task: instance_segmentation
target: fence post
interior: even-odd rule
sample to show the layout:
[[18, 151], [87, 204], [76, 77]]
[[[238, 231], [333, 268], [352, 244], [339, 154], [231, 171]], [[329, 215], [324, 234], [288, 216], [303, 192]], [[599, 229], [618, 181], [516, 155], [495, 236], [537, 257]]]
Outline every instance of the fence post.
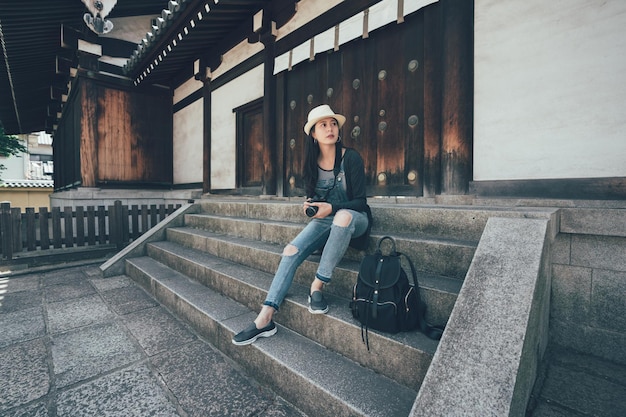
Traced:
[[26, 218], [26, 241], [27, 251], [35, 251], [37, 246], [36, 229], [36, 216], [35, 209], [27, 207], [25, 212]]
[[117, 200], [114, 202], [114, 206], [109, 206], [109, 215], [110, 237], [111, 243], [116, 244], [119, 250], [123, 249], [124, 243], [124, 233], [123, 229], [124, 225], [123, 218], [123, 212], [121, 200]]
[[84, 207], [82, 206], [77, 206], [75, 210], [76, 234], [76, 245], [80, 247], [85, 245], [85, 238]]
[[22, 229], [22, 219], [21, 210], [18, 206], [17, 208], [11, 208], [11, 219], [13, 230], [13, 253], [22, 252], [23, 248]]
[[61, 218], [61, 214], [60, 207], [52, 207], [52, 219], [53, 241], [53, 248], [62, 248], [63, 238], [62, 240]]
[[[97, 212], [98, 224], [98, 242], [101, 244], [105, 244], [107, 241], [106, 218], [106, 210], [105, 206], [100, 205]], [[111, 227], [109, 222], [109, 233], [110, 235], [110, 227]], [[111, 239], [109, 235], [109, 242]]]
[[73, 218], [73, 210], [71, 206], [65, 206], [64, 209], [64, 224], [65, 248], [74, 247], [74, 243], [75, 239], [74, 235]]
[[2, 242], [2, 259], [12, 260], [13, 256], [13, 229], [11, 219], [11, 208], [9, 202], [2, 202], [0, 205], [0, 227]]
[[130, 238], [129, 211], [127, 205], [122, 206], [120, 201], [121, 223], [121, 229], [122, 235], [121, 237], [122, 241], [122, 245], [125, 247], [130, 242]]
[[40, 235], [40, 245], [42, 250], [48, 250], [50, 245], [49, 232], [49, 215], [47, 207], [39, 207]]

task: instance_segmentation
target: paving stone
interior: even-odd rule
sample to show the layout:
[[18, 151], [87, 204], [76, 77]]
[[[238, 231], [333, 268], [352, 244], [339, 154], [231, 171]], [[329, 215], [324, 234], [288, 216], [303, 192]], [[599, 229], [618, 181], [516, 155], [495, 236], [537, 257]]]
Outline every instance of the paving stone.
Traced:
[[0, 349], [0, 415], [4, 415], [5, 410], [23, 405], [42, 397], [48, 393], [50, 386], [49, 371], [46, 358], [47, 354], [46, 348], [42, 339], [27, 342]]
[[0, 313], [6, 313], [13, 312], [39, 306], [42, 304], [42, 291], [38, 290], [32, 290], [28, 291], [10, 292], [0, 296]]
[[43, 274], [42, 275], [41, 284], [46, 287], [50, 286], [66, 284], [82, 281], [86, 279], [86, 277], [82, 269], [78, 268], [69, 268], [67, 269], [62, 269], [54, 271], [49, 271]]
[[45, 325], [42, 308], [38, 306], [32, 308], [4, 314], [0, 314], [0, 347], [8, 346], [13, 343], [24, 341], [40, 337], [45, 335]]
[[46, 299], [48, 303], [58, 302], [61, 301], [78, 298], [88, 295], [95, 294], [95, 288], [87, 281], [74, 281], [67, 284], [62, 284], [51, 286], [46, 289]]
[[39, 282], [40, 276], [37, 274], [29, 274], [13, 277], [6, 277], [0, 278], [0, 290], [4, 289], [8, 293], [13, 293], [22, 291], [35, 290], [39, 288]]
[[16, 408], [6, 411], [2, 413], [2, 417], [48, 417], [49, 415], [47, 407], [45, 402], [39, 402], [37, 403], [32, 403], [25, 406]]
[[229, 362], [218, 352], [201, 342], [197, 342], [152, 358], [152, 362], [169, 388], [178, 400], [181, 406], [191, 417], [232, 416], [247, 416], [256, 415], [262, 411], [270, 408], [273, 400], [270, 396], [266, 395], [253, 383], [247, 379]]
[[182, 323], [178, 321], [172, 316], [162, 307], [153, 308], [130, 314], [124, 317], [124, 323], [138, 341], [147, 354], [151, 356], [196, 340], [195, 335], [188, 330]]
[[94, 295], [56, 303], [47, 304], [46, 308], [48, 316], [49, 327], [50, 333], [57, 333], [79, 327], [112, 320], [115, 316], [98, 295]]
[[140, 416], [169, 417], [179, 417], [176, 408], [170, 401], [165, 392], [158, 384], [155, 378], [145, 366], [141, 366], [134, 368], [127, 368], [102, 377], [59, 394], [57, 410], [57, 417], [89, 417], [98, 416], [117, 417]]
[[81, 268], [81, 270], [85, 275], [88, 278], [98, 277], [102, 277], [102, 272], [99, 267], [99, 265], [93, 265], [91, 266], [86, 266]]
[[90, 279], [90, 281], [95, 288], [99, 291], [102, 292], [125, 287], [133, 286], [133, 283], [131, 279], [125, 276], [116, 276], [108, 278], [98, 278]]
[[54, 370], [57, 380], [57, 386], [62, 387], [75, 383], [103, 372], [127, 365], [144, 357], [140, 351], [121, 327], [116, 323], [106, 323], [87, 327], [52, 337], [52, 355]]
[[121, 315], [123, 315], [148, 308], [153, 307], [159, 304], [143, 290], [136, 286], [130, 286], [103, 292], [101, 295], [104, 300], [112, 310]]

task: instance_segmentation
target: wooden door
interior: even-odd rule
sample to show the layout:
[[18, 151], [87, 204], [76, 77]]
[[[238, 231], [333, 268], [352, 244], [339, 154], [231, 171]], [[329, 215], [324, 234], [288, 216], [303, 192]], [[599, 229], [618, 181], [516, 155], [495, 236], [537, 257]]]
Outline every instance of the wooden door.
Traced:
[[250, 194], [260, 194], [262, 185], [264, 168], [263, 163], [263, 111], [262, 100], [258, 100], [236, 109], [237, 119], [237, 144], [238, 148], [237, 169], [237, 186], [243, 193]]
[[356, 148], [364, 159], [369, 195], [423, 195], [423, 132], [422, 123], [424, 107], [424, 76], [420, 66], [423, 61], [423, 14], [408, 17], [402, 25], [392, 24], [371, 33], [367, 39], [358, 39], [342, 46], [339, 51], [318, 54], [313, 61], [300, 64], [286, 75], [286, 95], [287, 107], [286, 123], [285, 168], [286, 195], [301, 195], [303, 191], [301, 178], [304, 136], [302, 129], [308, 113], [312, 108], [321, 104], [328, 104], [337, 112], [346, 116], [347, 120], [340, 133], [345, 146]]

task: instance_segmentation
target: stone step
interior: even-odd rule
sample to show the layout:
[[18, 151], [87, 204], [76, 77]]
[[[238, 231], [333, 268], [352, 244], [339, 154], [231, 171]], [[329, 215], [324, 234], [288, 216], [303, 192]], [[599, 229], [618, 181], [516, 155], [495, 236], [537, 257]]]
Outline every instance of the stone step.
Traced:
[[[395, 202], [390, 204], [388, 199], [371, 198], [367, 200], [373, 212], [373, 231], [377, 234], [393, 234], [400, 233], [425, 237], [441, 238], [475, 243], [479, 241], [485, 225], [489, 217], [510, 217], [545, 218], [553, 211], [549, 208], [535, 207], [496, 206], [442, 205], [420, 204]], [[266, 221], [287, 222], [303, 224], [306, 220], [302, 213], [302, 204], [300, 199], [284, 200], [277, 199], [263, 200], [256, 198], [246, 198], [214, 199], [209, 198], [199, 201], [202, 213], [215, 215]]]
[[[278, 244], [213, 233], [207, 230], [184, 227], [167, 229], [167, 237], [168, 241], [203, 252], [273, 275], [278, 266], [283, 247]], [[427, 319], [434, 324], [442, 325], [446, 323], [454, 305], [459, 290], [462, 284], [461, 280], [426, 272], [420, 269], [421, 264], [416, 259], [408, 240], [397, 239], [398, 249], [410, 256], [418, 269], [418, 283], [422, 292], [422, 296], [428, 307]], [[332, 282], [326, 287], [325, 292], [347, 299], [351, 298], [353, 287], [357, 279], [359, 262], [355, 260], [343, 259], [335, 269]], [[294, 278], [294, 282], [304, 286], [309, 286], [317, 268], [319, 256], [311, 256], [299, 267]], [[438, 252], [437, 259], [445, 254]], [[407, 266], [406, 271], [410, 275], [410, 270]], [[445, 263], [445, 258], [438, 262]]]
[[[417, 234], [397, 232], [386, 234], [393, 236], [396, 241], [398, 250], [404, 253], [412, 259], [418, 270], [430, 273], [463, 279], [471, 262], [476, 246], [475, 242], [446, 239], [439, 237], [421, 237]], [[278, 244], [282, 246], [289, 242], [304, 228], [305, 224], [283, 221], [242, 218], [204, 214], [187, 214], [185, 218], [185, 225], [191, 228], [204, 229], [219, 234]], [[349, 248], [344, 257], [352, 260], [361, 261], [363, 253]], [[370, 235], [369, 252], [375, 250], [378, 239], [384, 235], [374, 232]]]
[[[327, 315], [312, 315], [307, 310], [308, 282], [305, 286], [294, 282], [275, 320], [277, 322], [322, 345], [415, 390], [419, 387], [438, 344], [417, 331], [393, 335], [372, 331], [368, 332], [370, 351], [363, 343], [360, 325], [351, 315], [348, 305], [349, 299], [325, 293], [330, 309]], [[182, 246], [173, 242], [166, 241], [149, 244], [147, 255], [174, 270], [234, 300], [256, 312], [265, 298], [272, 279], [272, 274], [232, 262], [204, 252]]]
[[[138, 282], [179, 317], [184, 319], [215, 346], [242, 366], [258, 381], [268, 385], [280, 395], [310, 416], [409, 416], [416, 395], [416, 391], [369, 369], [281, 325], [276, 335], [243, 347], [232, 345], [231, 339], [235, 332], [247, 326], [256, 315], [245, 306], [172, 269], [150, 257], [139, 257], [126, 260], [127, 275]], [[403, 361], [406, 367], [415, 366], [409, 360], [384, 353], [389, 359]]]

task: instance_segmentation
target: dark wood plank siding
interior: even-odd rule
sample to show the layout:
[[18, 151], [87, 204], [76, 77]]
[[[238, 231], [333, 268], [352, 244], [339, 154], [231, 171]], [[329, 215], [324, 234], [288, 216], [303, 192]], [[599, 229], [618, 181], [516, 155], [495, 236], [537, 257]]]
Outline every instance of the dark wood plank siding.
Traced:
[[71, 96], [64, 110], [64, 116], [57, 130], [54, 134], [53, 147], [53, 159], [55, 167], [53, 176], [55, 184], [55, 189], [60, 189], [72, 186], [81, 182], [80, 163], [80, 147], [81, 129], [80, 122], [82, 115], [82, 110], [80, 94], [76, 94]]
[[473, 10], [455, 0], [436, 3], [406, 17], [402, 24], [393, 23], [369, 33], [367, 38], [354, 40], [329, 53], [318, 53], [314, 60], [301, 63], [284, 74], [288, 114], [285, 121], [285, 180], [292, 182], [286, 191], [286, 195], [302, 195], [301, 162], [304, 146], [302, 128], [309, 110], [319, 104], [327, 104], [348, 118], [341, 132], [345, 146], [357, 148], [364, 160], [369, 195], [385, 195], [432, 196], [443, 192], [465, 194], [471, 179], [472, 111], [472, 83], [471, 48], [472, 16], [462, 15]]
[[172, 160], [173, 156], [172, 133], [172, 103], [170, 95], [156, 95], [137, 92], [130, 92], [94, 85], [98, 92], [99, 101], [98, 118], [98, 182], [126, 182], [130, 181], [143, 182], [171, 183], [173, 174]]
[[424, 79], [424, 113], [422, 123], [424, 131], [424, 169], [423, 194], [428, 197], [440, 194], [441, 188], [441, 112], [442, 105], [441, 86], [441, 73], [442, 69], [441, 52], [441, 7], [429, 7], [424, 10], [424, 57], [423, 61]]
[[130, 184], [171, 184], [173, 180], [173, 133], [172, 100], [170, 92], [164, 89], [146, 90], [130, 90], [83, 77], [76, 82], [71, 99], [66, 106], [63, 121], [54, 136], [55, 188], [59, 189], [77, 185], [90, 186], [125, 183]]
[[464, 194], [468, 192], [469, 183], [472, 179], [473, 117], [473, 73], [472, 69], [473, 47], [473, 3], [465, 0], [447, 0], [442, 2], [443, 12], [443, 73], [442, 148], [442, 194]]
[[369, 69], [372, 64], [373, 51], [366, 46], [366, 42], [355, 41], [350, 48], [345, 48], [343, 64], [344, 71], [343, 80], [345, 86], [343, 90], [343, 108], [335, 111], [346, 111], [343, 109], [351, 109], [352, 115], [346, 115], [347, 119], [346, 124], [343, 129], [343, 139], [345, 145], [359, 150], [364, 161], [367, 180], [367, 184], [374, 184], [376, 177], [376, 142], [369, 136], [372, 129], [372, 122], [371, 118], [374, 96], [370, 93], [373, 89], [374, 80], [369, 76]]
[[90, 83], [81, 89], [82, 113], [82, 117], [80, 121], [80, 128], [81, 132], [80, 139], [80, 154], [82, 185], [88, 187], [95, 187], [98, 176], [98, 153], [96, 148], [98, 141], [98, 93], [97, 89], [91, 87]]
[[425, 100], [424, 71], [424, 40], [425, 36], [424, 25], [424, 15], [420, 13], [407, 17], [408, 21], [404, 38], [402, 70], [404, 77], [403, 83], [405, 87], [404, 106], [404, 113], [401, 117], [401, 122], [406, 133], [406, 151], [404, 155], [404, 182], [413, 189], [412, 195], [419, 196], [423, 195], [424, 169], [424, 104]]

